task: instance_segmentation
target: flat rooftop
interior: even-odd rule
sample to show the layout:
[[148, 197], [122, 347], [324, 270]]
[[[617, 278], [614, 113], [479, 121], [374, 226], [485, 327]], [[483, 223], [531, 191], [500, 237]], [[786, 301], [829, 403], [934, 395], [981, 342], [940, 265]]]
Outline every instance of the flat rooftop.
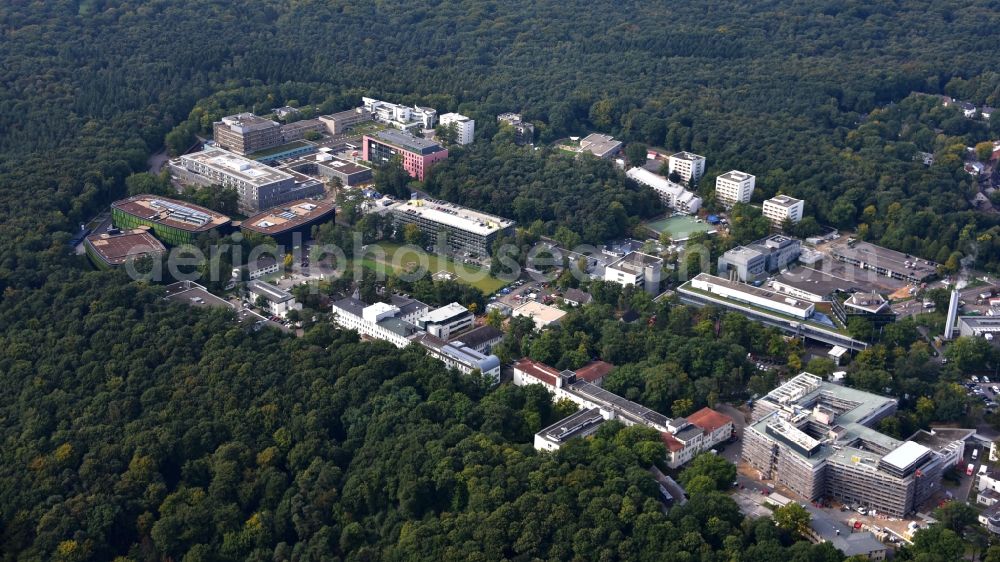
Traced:
[[390, 208], [393, 213], [413, 215], [433, 222], [476, 234], [485, 236], [510, 227], [516, 223], [512, 220], [503, 218], [473, 210], [447, 202], [430, 199], [417, 199], [395, 204]]
[[166, 247], [145, 228], [139, 228], [116, 234], [105, 233], [86, 237], [87, 244], [107, 263], [111, 265], [120, 265], [124, 263], [131, 257], [146, 255], [159, 255], [166, 251]]
[[420, 137], [394, 129], [385, 129], [374, 134], [375, 139], [406, 150], [420, 154], [431, 154], [444, 149], [439, 143]]
[[645, 425], [651, 423], [665, 427], [672, 421], [668, 417], [642, 405], [629, 400], [586, 381], [576, 381], [569, 386], [568, 390], [585, 397], [594, 402], [604, 405], [605, 407]]
[[788, 269], [782, 272], [773, 279], [774, 282], [781, 283], [796, 289], [820, 295], [824, 297], [837, 291], [854, 292], [862, 290], [861, 286], [854, 281], [831, 273], [805, 266], [801, 266]]
[[537, 433], [550, 441], [557, 443], [563, 443], [575, 437], [591, 433], [595, 427], [599, 425], [605, 421], [599, 409], [595, 408], [589, 409], [582, 409], [550, 426], [545, 428]]
[[782, 194], [781, 195], [777, 195], [767, 200], [767, 203], [774, 204], [782, 207], [789, 208], [796, 205], [803, 201], [786, 195]]
[[318, 127], [323, 127], [325, 130], [325, 124], [317, 118], [315, 119], [305, 119], [286, 124], [281, 126], [282, 131], [296, 131], [310, 129]]
[[985, 332], [989, 332], [1000, 331], [1000, 317], [992, 316], [958, 316], [958, 323], [963, 324], [968, 328]]
[[513, 311], [513, 316], [530, 316], [536, 321], [536, 325], [540, 323], [547, 324], [557, 321], [567, 314], [566, 312], [557, 308], [533, 301], [531, 301], [518, 306]]
[[921, 279], [935, 275], [939, 264], [907, 254], [866, 242], [852, 239], [846, 241], [832, 244], [829, 250], [832, 256], [839, 255], [855, 259], [873, 265], [902, 273], [908, 273], [913, 276]]
[[662, 265], [664, 259], [640, 252], [631, 252], [606, 267], [610, 268], [621, 269], [633, 272], [641, 272], [642, 269], [649, 266]]
[[950, 445], [956, 441], [964, 441], [968, 439], [977, 432], [973, 429], [932, 427], [930, 431], [921, 429], [912, 435], [908, 440], [924, 446], [932, 450], [939, 451]]
[[298, 200], [266, 211], [250, 217], [241, 223], [242, 228], [267, 235], [279, 234], [296, 228], [332, 214], [335, 210], [335, 204], [331, 201]]
[[923, 445], [912, 441], [907, 441], [882, 458], [881, 462], [901, 470], [907, 469], [930, 452], [930, 449]]
[[193, 232], [201, 232], [229, 224], [231, 218], [206, 208], [189, 203], [149, 194], [142, 194], [114, 202], [110, 207], [146, 220], [182, 230]]
[[704, 160], [706, 157], [685, 151], [681, 151], [670, 156], [670, 158], [675, 158], [683, 160], [691, 161]]
[[294, 178], [289, 173], [216, 147], [211, 147], [198, 152], [181, 156], [182, 162], [195, 162], [220, 172], [257, 186], [262, 186]]
[[253, 280], [246, 284], [248, 291], [252, 293], [263, 297], [272, 302], [279, 303], [294, 299], [291, 294], [271, 284], [257, 280]]
[[715, 286], [723, 287], [735, 292], [751, 295], [757, 298], [768, 300], [786, 306], [805, 311], [810, 309], [813, 305], [813, 303], [790, 297], [777, 292], [756, 287], [749, 284], [732, 281], [705, 273], [699, 273], [692, 281], [700, 281], [708, 283]]
[[166, 293], [164, 298], [171, 301], [198, 307], [212, 307], [233, 309], [232, 304], [208, 292], [206, 288], [196, 283], [185, 281], [181, 281], [165, 286]]
[[755, 178], [753, 175], [735, 170], [733, 170], [722, 174], [717, 177], [722, 179], [737, 182], [742, 182], [748, 179]]
[[466, 307], [458, 303], [453, 302], [445, 306], [427, 312], [420, 318], [421, 322], [439, 323], [448, 321], [456, 317], [470, 315], [472, 314]]
[[235, 132], [244, 133], [259, 130], [264, 130], [281, 126], [277, 122], [261, 117], [249, 112], [222, 117], [221, 122]]
[[580, 140], [580, 147], [581, 151], [586, 151], [598, 156], [601, 156], [621, 146], [623, 144], [611, 136], [597, 133], [593, 133]]

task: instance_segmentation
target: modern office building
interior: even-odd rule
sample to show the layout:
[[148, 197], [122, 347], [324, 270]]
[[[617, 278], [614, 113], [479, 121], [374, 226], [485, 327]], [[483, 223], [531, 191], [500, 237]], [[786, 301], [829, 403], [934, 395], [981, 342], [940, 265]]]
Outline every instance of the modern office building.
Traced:
[[456, 133], [456, 142], [461, 145], [466, 145], [472, 143], [474, 138], [475, 121], [463, 115], [456, 113], [447, 113], [440, 116], [440, 124], [443, 126], [454, 126]]
[[251, 281], [273, 274], [278, 273], [281, 269], [281, 265], [275, 257], [266, 255], [258, 257], [251, 262], [240, 267], [232, 268], [233, 287], [240, 278], [243, 271], [247, 272], [246, 280]]
[[242, 213], [251, 214], [296, 200], [325, 194], [322, 182], [301, 174], [295, 174], [213, 147], [192, 154], [184, 155], [170, 163], [171, 170], [180, 180], [203, 185], [217, 184], [235, 189], [239, 197], [239, 206]]
[[903, 517], [928, 500], [934, 492], [941, 489], [941, 477], [955, 444], [927, 446], [912, 440], [900, 441], [871, 429], [879, 420], [894, 413], [897, 406], [896, 400], [824, 381], [808, 373], [801, 373], [754, 403], [753, 422], [744, 430], [742, 459], [758, 471], [763, 480], [776, 480], [810, 502], [826, 497], [867, 507], [891, 517]]
[[375, 303], [369, 306], [355, 296], [339, 300], [333, 303], [334, 322], [340, 327], [355, 331], [364, 336], [389, 342], [401, 348], [413, 343], [421, 346], [433, 357], [465, 374], [469, 374], [477, 370], [498, 382], [500, 374], [500, 360], [462, 342], [460, 335], [449, 341], [424, 331], [417, 323], [428, 316], [438, 319], [453, 318], [452, 312], [457, 307], [469, 312], [456, 302], [437, 310], [430, 310], [426, 304], [393, 294], [391, 303]]
[[514, 129], [515, 135], [515, 143], [519, 145], [529, 144], [533, 143], [535, 129], [532, 123], [522, 120], [521, 114], [515, 113], [504, 113], [497, 116], [498, 123], [510, 125]]
[[166, 253], [166, 247], [151, 234], [149, 226], [142, 226], [134, 229], [123, 231], [113, 231], [95, 235], [87, 236], [84, 241], [85, 251], [93, 263], [100, 269], [107, 269], [121, 266], [130, 260], [146, 257], [157, 259]]
[[361, 109], [370, 113], [374, 120], [385, 123], [402, 130], [419, 129], [431, 129], [437, 124], [437, 111], [431, 108], [414, 106], [410, 107], [382, 101], [373, 98], [363, 97]]
[[717, 176], [716, 185], [716, 197], [719, 202], [727, 206], [731, 206], [737, 203], [750, 203], [755, 187], [755, 176], [739, 171], [733, 170], [721, 175]]
[[855, 292], [842, 299], [834, 298], [829, 302], [835, 315], [845, 326], [853, 317], [861, 318], [870, 322], [877, 327], [895, 322], [897, 315], [891, 308], [889, 301], [878, 293], [862, 292]]
[[729, 250], [717, 259], [717, 272], [720, 277], [727, 277], [735, 276], [740, 282], [753, 282], [766, 277], [768, 273], [777, 271], [785, 268], [796, 260], [801, 253], [801, 240], [782, 235], [772, 235], [766, 238], [754, 242], [745, 246], [738, 246]]
[[797, 223], [802, 219], [804, 206], [804, 201], [785, 195], [777, 195], [763, 202], [762, 211], [763, 216], [769, 219], [774, 227], [780, 227], [784, 224], [786, 220], [792, 223]]
[[288, 292], [274, 285], [258, 280], [249, 281], [246, 286], [248, 292], [255, 301], [257, 298], [262, 297], [266, 303], [264, 308], [270, 315], [285, 318], [290, 310], [302, 310], [302, 305], [296, 301], [294, 297]]
[[271, 148], [280, 145], [284, 142], [280, 123], [257, 116], [248, 112], [224, 117], [219, 121], [213, 123], [213, 137], [216, 144], [222, 148], [243, 155]]
[[632, 252], [605, 267], [605, 281], [613, 282], [625, 286], [634, 286], [642, 288], [652, 295], [659, 295], [659, 290], [664, 259], [639, 252]]
[[373, 182], [373, 174], [371, 168], [346, 160], [337, 157], [330, 153], [329, 149], [321, 149], [317, 152], [277, 167], [282, 170], [330, 179], [339, 180], [342, 186], [352, 187]]
[[688, 214], [694, 214], [700, 209], [702, 202], [701, 198], [681, 185], [673, 182], [642, 167], [633, 167], [626, 172], [626, 176], [640, 184], [652, 188], [658, 195], [665, 206], [677, 212]]
[[[538, 384], [550, 392], [557, 399], [567, 399], [577, 404], [585, 411], [597, 410], [603, 419], [599, 421], [592, 414], [584, 416], [578, 412], [536, 434], [535, 447], [541, 450], [553, 450], [559, 448], [570, 438], [592, 434], [603, 420], [617, 420], [628, 426], [641, 425], [658, 431], [667, 449], [667, 465], [674, 469], [686, 463], [699, 453], [706, 451], [731, 437], [734, 429], [733, 419], [710, 408], [704, 408], [686, 418], [670, 418], [634, 402], [625, 399], [600, 387], [597, 383], [582, 378], [579, 371], [559, 371], [545, 364], [524, 358], [514, 364], [513, 383], [519, 386]], [[576, 427], [582, 423], [585, 427]]]
[[494, 241], [503, 237], [513, 236], [514, 221], [480, 212], [443, 201], [427, 199], [412, 199], [392, 206], [390, 210], [397, 225], [414, 224], [423, 232], [428, 241], [436, 244], [441, 236], [445, 236], [445, 243], [454, 252], [471, 254], [484, 257], [490, 255]]
[[193, 242], [196, 236], [214, 230], [226, 235], [230, 224], [230, 218], [200, 206], [155, 195], [143, 194], [114, 202], [111, 206], [113, 225], [122, 230], [130, 230], [145, 226], [150, 227], [157, 238], [165, 244], [175, 246]]
[[983, 337], [990, 341], [1000, 340], [1000, 317], [994, 316], [959, 316], [957, 319], [957, 325], [960, 336], [973, 337]]
[[416, 321], [419, 328], [436, 337], [446, 340], [453, 335], [472, 327], [474, 322], [474, 315], [464, 306], [458, 303], [450, 304], [427, 312]]
[[853, 265], [859, 268], [874, 271], [878, 274], [900, 280], [916, 283], [922, 283], [932, 280], [936, 277], [939, 264], [849, 237], [845, 242], [833, 244], [829, 250], [829, 256], [835, 260]]
[[411, 177], [423, 181], [432, 165], [448, 157], [448, 150], [442, 147], [439, 143], [415, 136], [405, 132], [393, 130], [384, 130], [376, 133], [372, 136], [364, 135], [362, 142], [363, 151], [362, 158], [378, 166], [386, 165], [395, 158], [399, 158], [403, 167]]
[[597, 133], [592, 133], [579, 141], [579, 152], [586, 152], [602, 159], [609, 159], [620, 151], [622, 146], [622, 142], [615, 139], [611, 136]]
[[252, 216], [241, 222], [241, 229], [247, 237], [269, 237], [282, 244], [294, 242], [294, 234], [298, 233], [301, 237], [299, 241], [311, 238], [311, 228], [315, 225], [331, 221], [335, 219], [335, 203], [331, 200], [298, 200], [271, 209]]
[[317, 117], [326, 127], [329, 134], [334, 135], [340, 135], [345, 133], [355, 126], [362, 123], [369, 122], [373, 120], [371, 112], [362, 107], [327, 115]]
[[298, 140], [304, 139], [308, 133], [313, 132], [321, 135], [327, 132], [327, 127], [326, 123], [318, 119], [306, 119], [286, 124], [280, 127], [283, 142], [287, 143]]
[[700, 273], [689, 282], [693, 288], [730, 300], [790, 316], [801, 320], [805, 320], [813, 315], [815, 308], [813, 303], [799, 300], [748, 284], [732, 281], [705, 273]]
[[696, 184], [704, 174], [705, 170], [706, 161], [705, 157], [684, 151], [671, 155], [668, 159], [668, 169], [671, 174], [675, 173], [684, 181], [691, 185]]

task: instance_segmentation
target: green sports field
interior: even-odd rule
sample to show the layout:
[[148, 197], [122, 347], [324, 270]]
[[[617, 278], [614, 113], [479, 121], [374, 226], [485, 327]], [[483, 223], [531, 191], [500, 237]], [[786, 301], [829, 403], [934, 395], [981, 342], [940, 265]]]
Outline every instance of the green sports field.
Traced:
[[714, 231], [714, 227], [703, 221], [699, 222], [695, 217], [685, 215], [681, 216], [666, 217], [643, 223], [646, 227], [658, 234], [666, 232], [673, 240], [678, 241], [684, 240], [688, 238], [693, 234], [701, 232], [709, 232]]
[[[504, 286], [505, 282], [490, 275], [480, 267], [456, 262], [448, 258], [430, 254], [413, 247], [406, 247], [390, 242], [383, 242], [369, 246], [365, 255], [352, 259], [352, 266], [360, 265], [365, 268], [377, 271], [380, 267], [397, 275], [421, 267], [426, 268], [432, 275], [441, 271], [446, 271], [455, 275], [458, 282], [474, 286], [487, 295], [494, 293]], [[374, 247], [379, 247], [384, 254], [375, 255]]]

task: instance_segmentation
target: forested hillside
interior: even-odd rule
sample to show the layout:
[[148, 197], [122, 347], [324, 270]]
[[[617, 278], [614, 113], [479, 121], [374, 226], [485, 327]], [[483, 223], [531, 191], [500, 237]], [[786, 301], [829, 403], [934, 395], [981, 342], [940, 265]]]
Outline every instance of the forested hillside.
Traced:
[[[294, 100], [332, 111], [350, 107], [364, 94], [465, 112], [477, 120], [483, 141], [495, 135], [494, 114], [515, 109], [539, 124], [540, 141], [596, 130], [630, 141], [707, 154], [712, 173], [738, 167], [757, 174], [761, 196], [781, 191], [806, 198], [819, 221], [847, 227], [865, 221], [872, 238], [914, 253], [969, 252], [963, 245], [989, 234], [997, 220], [969, 210], [961, 170], [909, 161], [906, 143], [944, 153], [989, 131], [959, 128], [927, 107], [881, 110], [920, 91], [1000, 106], [1000, 77], [995, 68], [1000, 5], [995, 1], [670, 2], [452, 1], [417, 3], [348, 1], [176, 1], [55, 0], [1, 3], [0, 18], [0, 560], [184, 560], [660, 560], [837, 560], [829, 550], [796, 543], [769, 523], [743, 524], [734, 505], [709, 490], [664, 516], [644, 467], [660, 445], [639, 430], [614, 431], [550, 457], [534, 454], [527, 439], [551, 417], [546, 395], [520, 388], [490, 393], [413, 351], [396, 353], [319, 325], [299, 340], [268, 331], [244, 333], [222, 315], [166, 305], [155, 288], [133, 285], [117, 274], [93, 272], [65, 244], [77, 227], [126, 191], [125, 179], [163, 146], [182, 147], [223, 112], [274, 107]], [[590, 198], [565, 205], [570, 186], [591, 191], [611, 184], [601, 169], [579, 177], [539, 156], [521, 156], [504, 168], [487, 147], [474, 147], [443, 172], [437, 188], [500, 210], [489, 190], [501, 187], [521, 221], [621, 220], [614, 203], [603, 217]], [[632, 192], [616, 186], [614, 196], [626, 213], [642, 215]], [[576, 226], [587, 240], [620, 230], [619, 224]], [[620, 384], [640, 396], [649, 392], [632, 376]], [[465, 189], [463, 171], [491, 175]], [[535, 197], [514, 182], [535, 177]], [[996, 263], [989, 245], [979, 260]]]

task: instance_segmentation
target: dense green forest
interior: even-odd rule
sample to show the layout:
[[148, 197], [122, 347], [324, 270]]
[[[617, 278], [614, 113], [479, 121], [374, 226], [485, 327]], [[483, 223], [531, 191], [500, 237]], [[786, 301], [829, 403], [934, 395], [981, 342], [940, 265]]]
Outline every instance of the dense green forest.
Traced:
[[[972, 144], [996, 134], [910, 96], [915, 90], [998, 106], [1000, 78], [995, 69], [997, 1], [831, 2], [598, 3], [493, 1], [408, 3], [325, 1], [218, 2], [60, 0], [0, 4], [0, 528], [2, 560], [161, 560], [625, 560], [838, 560], [828, 547], [811, 547], [765, 520], [745, 523], [733, 503], [707, 488], [664, 516], [645, 470], [660, 445], [648, 433], [612, 427], [555, 455], [537, 455], [527, 443], [532, 432], [561, 413], [537, 390], [509, 388], [489, 392], [476, 381], [458, 377], [415, 351], [363, 343], [318, 323], [302, 338], [239, 330], [225, 315], [166, 305], [155, 288], [135, 285], [116, 273], [88, 272], [84, 258], [69, 255], [66, 243], [79, 226], [129, 190], [126, 177], [146, 170], [148, 156], [162, 147], [182, 151], [216, 116], [238, 109], [263, 111], [290, 102], [327, 111], [349, 108], [363, 94], [464, 112], [477, 120], [481, 141], [496, 136], [495, 113], [516, 110], [538, 124], [540, 142], [596, 130], [630, 141], [706, 154], [713, 173], [737, 167], [758, 175], [760, 197], [781, 191], [805, 198], [818, 221], [843, 226], [866, 223], [865, 237], [932, 258], [974, 253], [984, 266], [996, 263], [995, 219], [972, 211], [965, 199], [970, 185], [951, 159], [957, 143]], [[590, 240], [625, 228], [613, 200], [633, 219], [656, 210], [637, 207], [636, 190], [593, 162], [574, 168], [543, 155], [517, 155], [504, 167], [491, 147], [474, 146], [448, 164], [434, 188], [501, 212], [489, 191], [501, 188], [523, 222], [543, 221], [543, 231]], [[708, 401], [705, 372], [723, 395], [739, 381], [665, 337], [648, 356], [633, 356], [622, 342], [654, 343], [652, 336], [623, 333], [581, 317], [579, 329], [625, 359], [615, 388], [649, 402]], [[925, 390], [939, 384], [912, 347], [888, 346], [851, 375], [862, 382]], [[950, 560], [957, 537], [947, 528], [919, 544], [921, 560]], [[718, 368], [739, 368], [734, 345], [750, 349], [771, 339], [735, 343], [738, 332], [711, 347], [727, 358]], [[672, 360], [666, 383], [692, 369], [698, 379], [663, 390], [646, 376]], [[561, 332], [557, 344], [538, 338], [526, 352], [542, 355], [578, 348]], [[930, 168], [906, 158], [915, 147], [943, 157]], [[956, 411], [946, 389], [929, 407]], [[604, 217], [595, 189], [609, 189]], [[489, 174], [468, 186], [460, 174]]]

